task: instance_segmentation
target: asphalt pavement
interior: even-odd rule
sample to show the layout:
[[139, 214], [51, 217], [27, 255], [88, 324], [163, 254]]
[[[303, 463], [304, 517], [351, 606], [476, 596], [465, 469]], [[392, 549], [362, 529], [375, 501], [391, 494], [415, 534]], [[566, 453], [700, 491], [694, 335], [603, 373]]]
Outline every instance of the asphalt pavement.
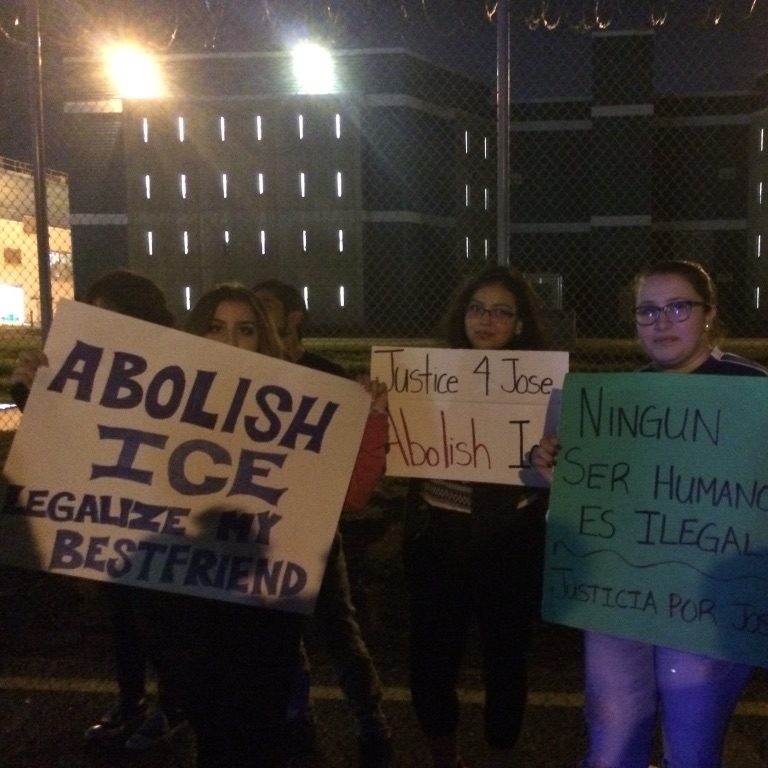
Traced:
[[[189, 730], [182, 729], [170, 741], [143, 755], [131, 756], [120, 750], [86, 748], [82, 738], [83, 730], [114, 701], [115, 691], [106, 615], [93, 583], [77, 579], [0, 568], [0, 768], [193, 768], [195, 742]], [[347, 551], [362, 627], [385, 687], [385, 711], [391, 723], [398, 767], [429, 768], [423, 741], [410, 706], [406, 680], [407, 637], [406, 601], [398, 559], [399, 533], [397, 523], [386, 519], [357, 525], [347, 538]], [[531, 690], [524, 730], [518, 746], [518, 765], [527, 768], [574, 768], [584, 748], [584, 732], [581, 716], [581, 648], [579, 631], [541, 623], [536, 632], [531, 667]], [[313, 666], [313, 692], [325, 767], [356, 768], [356, 745], [352, 720], [335, 683], [334, 674], [319, 638], [310, 633], [308, 643]], [[768, 735], [768, 670], [759, 670], [748, 688], [729, 732], [724, 768], [762, 768], [763, 738]], [[472, 637], [461, 682], [462, 719], [461, 745], [470, 767], [481, 768], [483, 755], [481, 693], [478, 648]]]

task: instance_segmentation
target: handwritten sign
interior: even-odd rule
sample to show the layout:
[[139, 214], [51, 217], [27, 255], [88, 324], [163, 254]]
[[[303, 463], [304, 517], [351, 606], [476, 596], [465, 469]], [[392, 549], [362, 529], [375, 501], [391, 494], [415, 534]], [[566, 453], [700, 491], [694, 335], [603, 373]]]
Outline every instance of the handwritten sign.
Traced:
[[553, 432], [563, 382], [568, 366], [568, 354], [563, 352], [493, 351], [395, 347], [373, 347], [371, 359], [371, 375], [386, 383], [389, 391], [391, 444], [387, 460], [387, 474], [394, 476], [449, 479], [523, 485], [542, 485], [542, 479], [529, 467], [528, 452], [544, 433]]
[[50, 365], [39, 370], [5, 467], [6, 491], [0, 522], [0, 560], [7, 564], [46, 570], [56, 573], [306, 613], [313, 607], [369, 409], [369, 397], [357, 383], [75, 302], [64, 302], [57, 312], [45, 349]]
[[569, 374], [565, 382], [560, 429], [562, 448], [555, 471], [549, 511], [543, 613], [550, 621], [761, 666], [768, 666], [768, 452], [764, 449], [768, 427], [768, 378], [635, 373], [631, 374]]

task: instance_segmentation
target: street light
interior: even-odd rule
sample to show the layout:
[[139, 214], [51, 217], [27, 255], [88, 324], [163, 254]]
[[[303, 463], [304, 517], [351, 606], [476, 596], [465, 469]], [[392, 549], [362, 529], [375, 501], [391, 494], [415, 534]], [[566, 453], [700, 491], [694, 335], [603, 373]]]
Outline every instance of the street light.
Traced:
[[156, 98], [164, 95], [164, 88], [158, 65], [152, 56], [137, 46], [129, 44], [121, 44], [105, 48], [103, 53], [111, 80], [115, 88], [117, 97], [131, 99]]
[[293, 71], [300, 93], [307, 94], [326, 94], [335, 92], [335, 77], [333, 60], [330, 52], [318, 44], [307, 41], [302, 41], [293, 48]]

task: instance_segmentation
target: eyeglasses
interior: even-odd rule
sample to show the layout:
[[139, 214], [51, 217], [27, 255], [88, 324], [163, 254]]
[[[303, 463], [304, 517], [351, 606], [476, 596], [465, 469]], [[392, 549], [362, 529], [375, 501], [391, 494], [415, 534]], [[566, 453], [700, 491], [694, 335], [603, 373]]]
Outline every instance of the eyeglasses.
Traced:
[[653, 305], [643, 305], [635, 307], [633, 311], [636, 324], [643, 326], [649, 326], [655, 324], [658, 320], [662, 313], [672, 323], [678, 323], [686, 321], [690, 317], [693, 306], [700, 306], [709, 309], [710, 305], [705, 302], [682, 300], [671, 302], [661, 307]]
[[482, 319], [487, 315], [494, 321], [503, 322], [509, 322], [518, 314], [506, 306], [498, 305], [487, 307], [479, 301], [471, 301], [467, 304], [466, 311], [466, 316], [471, 318]]

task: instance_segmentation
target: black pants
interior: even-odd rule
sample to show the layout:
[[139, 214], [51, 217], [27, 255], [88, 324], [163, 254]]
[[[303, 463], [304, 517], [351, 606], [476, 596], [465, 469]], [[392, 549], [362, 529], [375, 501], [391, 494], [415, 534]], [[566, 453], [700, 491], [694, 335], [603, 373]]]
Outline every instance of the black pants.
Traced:
[[291, 686], [296, 670], [303, 617], [276, 610], [257, 608], [205, 599], [154, 592], [143, 619], [147, 624], [152, 651], [181, 701], [197, 739], [197, 768], [278, 768], [284, 765], [284, 722]]
[[412, 700], [417, 718], [424, 732], [433, 735], [455, 733], [459, 723], [459, 703], [456, 689], [471, 622], [477, 620], [482, 653], [485, 700], [484, 723], [487, 743], [494, 748], [511, 748], [519, 738], [527, 695], [527, 663], [532, 625], [538, 613], [544, 543], [544, 521], [540, 515], [531, 515], [530, 522], [498, 531], [486, 541], [477, 541], [471, 552], [469, 543], [472, 539], [470, 515], [432, 509], [428, 526], [415, 537], [404, 541], [403, 557], [411, 604], [410, 681]]
[[152, 659], [140, 620], [142, 602], [152, 597], [147, 590], [111, 582], [107, 582], [102, 585], [109, 607], [116, 672], [120, 700], [127, 704], [133, 704], [146, 696], [147, 661], [152, 662], [158, 683], [158, 705], [169, 715], [177, 710], [179, 706], [172, 688], [168, 684], [154, 659]]

